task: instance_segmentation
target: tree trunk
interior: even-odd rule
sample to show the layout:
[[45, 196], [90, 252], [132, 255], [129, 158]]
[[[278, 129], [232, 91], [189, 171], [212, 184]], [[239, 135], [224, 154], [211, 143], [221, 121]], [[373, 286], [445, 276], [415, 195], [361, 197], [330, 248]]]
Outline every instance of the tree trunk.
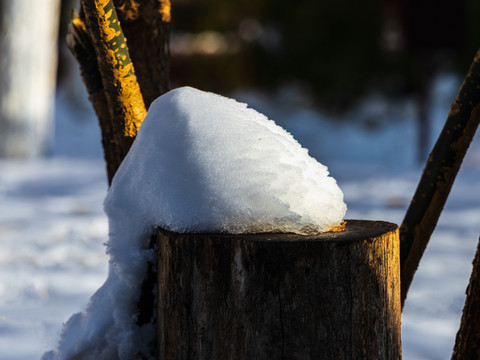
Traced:
[[[116, 0], [115, 5], [122, 28], [127, 39], [131, 57], [142, 93], [146, 108], [148, 109], [151, 103], [155, 99], [169, 90], [169, 53], [170, 17], [170, 0], [144, 0], [140, 2], [132, 0]], [[141, 36], [138, 34], [146, 34]]]
[[[100, 124], [109, 185], [136, 135], [137, 130], [145, 115], [146, 109], [155, 98], [168, 91], [169, 75], [169, 38], [170, 4], [169, 0], [144, 0], [140, 2], [132, 0], [81, 0], [82, 7], [79, 14], [75, 14], [68, 31], [67, 40], [69, 47], [80, 65], [81, 73]], [[128, 47], [125, 35], [129, 37]]]
[[111, 117], [109, 107], [107, 101], [100, 71], [98, 66], [97, 57], [90, 35], [87, 30], [85, 16], [82, 7], [79, 14], [74, 12], [72, 21], [69, 25], [66, 40], [68, 46], [80, 66], [80, 72], [91, 102], [97, 116], [101, 130], [102, 140], [102, 144], [104, 151], [108, 181], [110, 186], [117, 169], [123, 159], [118, 156], [122, 153], [119, 149], [120, 144], [114, 141], [113, 125], [114, 121]]
[[[114, 154], [110, 157], [115, 160], [113, 173], [118, 168], [126, 155], [146, 114], [146, 109], [137, 79], [124, 34], [118, 20], [113, 0], [81, 0], [82, 5], [85, 15], [86, 25], [96, 53], [99, 73], [100, 73], [111, 120], [111, 143], [115, 145]], [[102, 130], [106, 129], [102, 125]]]
[[59, 21], [60, 1], [55, 0], [32, 1], [28, 0], [0, 0], [0, 157], [13, 158], [35, 158], [45, 155], [50, 149], [53, 124], [53, 111], [57, 62], [57, 41]]
[[452, 360], [457, 360], [480, 359], [480, 238], [479, 242], [473, 263], [473, 268], [466, 294], [466, 299], [460, 326], [456, 339]]
[[157, 235], [158, 257], [158, 359], [397, 359], [401, 359], [399, 245], [397, 225], [384, 222], [347, 220], [345, 231], [311, 236], [302, 236], [290, 234], [264, 234], [242, 235], [216, 234], [180, 234], [159, 230]]

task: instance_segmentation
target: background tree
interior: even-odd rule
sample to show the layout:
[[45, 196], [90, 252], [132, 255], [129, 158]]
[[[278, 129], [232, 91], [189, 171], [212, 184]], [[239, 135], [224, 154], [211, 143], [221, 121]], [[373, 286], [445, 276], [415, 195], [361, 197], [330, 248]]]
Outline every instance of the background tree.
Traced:
[[54, 97], [57, 63], [57, 40], [60, 6], [60, 0], [31, 1], [27, 0], [0, 0], [0, 137], [0, 157], [25, 158], [31, 158], [45, 155], [48, 151], [52, 134]]

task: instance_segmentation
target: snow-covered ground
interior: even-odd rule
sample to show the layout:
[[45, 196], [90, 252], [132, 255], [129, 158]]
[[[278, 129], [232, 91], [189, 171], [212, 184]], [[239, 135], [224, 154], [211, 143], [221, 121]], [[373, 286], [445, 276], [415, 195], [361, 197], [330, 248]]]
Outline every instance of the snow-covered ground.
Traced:
[[[0, 161], [0, 359], [39, 359], [42, 353], [55, 347], [62, 325], [71, 315], [84, 309], [90, 296], [100, 287], [107, 277], [108, 260], [103, 243], [107, 240], [107, 219], [101, 207], [107, 188], [99, 132], [95, 117], [87, 102], [72, 104], [64, 92], [58, 95], [55, 139], [51, 157], [45, 160], [24, 162]], [[262, 112], [291, 132], [302, 145], [310, 149], [310, 153], [328, 167], [344, 192], [348, 209], [346, 218], [379, 219], [400, 223], [413, 194], [422, 168], [415, 165], [415, 135], [414, 108], [411, 100], [392, 103], [385, 100], [381, 94], [373, 94], [362, 101], [360, 105], [340, 118], [333, 118], [308, 108], [290, 94], [281, 94], [274, 98], [250, 92], [233, 96]], [[428, 247], [410, 290], [403, 315], [403, 354], [405, 359], [449, 359], [458, 327], [473, 257], [480, 229], [480, 145], [477, 135], [466, 158], [436, 230]], [[433, 140], [440, 130], [460, 84], [460, 79], [444, 75], [437, 81], [431, 107]]]

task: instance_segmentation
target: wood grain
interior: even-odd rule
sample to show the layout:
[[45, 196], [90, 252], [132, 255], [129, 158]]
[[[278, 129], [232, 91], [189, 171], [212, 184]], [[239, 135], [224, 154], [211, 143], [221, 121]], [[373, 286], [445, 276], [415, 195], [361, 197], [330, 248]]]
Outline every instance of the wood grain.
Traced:
[[316, 236], [302, 236], [290, 234], [229, 235], [225, 234], [180, 234], [159, 230], [157, 235], [159, 300], [158, 305], [158, 359], [401, 359], [400, 322], [400, 279], [398, 227], [388, 222], [349, 220], [343, 232], [326, 233]]

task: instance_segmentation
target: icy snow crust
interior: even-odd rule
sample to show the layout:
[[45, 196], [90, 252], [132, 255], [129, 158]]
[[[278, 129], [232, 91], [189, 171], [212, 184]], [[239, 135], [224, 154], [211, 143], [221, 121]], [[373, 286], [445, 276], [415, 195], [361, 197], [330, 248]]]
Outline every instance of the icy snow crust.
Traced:
[[341, 223], [346, 211], [342, 192], [325, 167], [309, 156], [307, 151], [287, 132], [263, 115], [234, 100], [188, 87], [173, 90], [157, 99], [151, 106], [132, 147], [115, 176], [104, 205], [109, 221], [109, 238], [107, 249], [110, 256], [109, 274], [105, 283], [92, 297], [85, 313], [74, 314], [65, 325], [58, 349], [44, 355], [44, 359], [69, 359], [80, 355], [82, 359], [132, 359], [141, 355], [154, 358], [150, 352], [155, 333], [153, 323], [139, 328], [136, 324], [136, 306], [145, 274], [147, 261], [154, 261], [155, 255], [149, 248], [150, 237], [157, 227], [179, 232], [226, 232], [235, 234], [257, 232], [291, 232], [301, 234], [316, 234]]
[[290, 232], [302, 234], [318, 233], [341, 223], [346, 211], [342, 193], [334, 179], [328, 176], [327, 168], [308, 155], [308, 151], [300, 146], [289, 133], [261, 114], [234, 100], [188, 87], [183, 87], [172, 91], [156, 100], [151, 106], [134, 144], [115, 179], [106, 201], [106, 208], [109, 215], [119, 216], [118, 209], [128, 208], [127, 217], [135, 217], [134, 224], [144, 222], [147, 226], [156, 225], [175, 232], [225, 232], [229, 233], [266, 232]]

